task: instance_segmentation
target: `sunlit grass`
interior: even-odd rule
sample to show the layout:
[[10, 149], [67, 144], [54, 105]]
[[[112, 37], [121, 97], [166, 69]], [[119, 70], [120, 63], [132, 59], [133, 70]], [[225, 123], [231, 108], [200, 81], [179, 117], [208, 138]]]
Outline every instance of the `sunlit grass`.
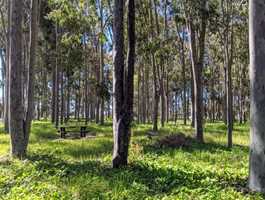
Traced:
[[[194, 143], [191, 147], [176, 149], [165, 148], [159, 149], [153, 145], [157, 138], [149, 139], [146, 133], [152, 129], [152, 125], [133, 125], [129, 162], [129, 166], [123, 169], [111, 169], [111, 160], [113, 143], [112, 134], [112, 123], [102, 126], [92, 123], [88, 124], [89, 132], [96, 137], [81, 139], [60, 139], [56, 129], [48, 122], [42, 121], [34, 122], [30, 140], [28, 160], [22, 161], [7, 159], [9, 148], [9, 136], [5, 133], [0, 134], [0, 175], [0, 199], [103, 199], [193, 199], [262, 199], [262, 195], [245, 192], [247, 184], [248, 168], [248, 154], [249, 132], [248, 125], [235, 124], [233, 141], [234, 145], [233, 149], [227, 149], [226, 127], [222, 122], [205, 124], [205, 144]], [[192, 136], [195, 131], [188, 125], [184, 126], [181, 121], [176, 124], [170, 123], [159, 131], [159, 138], [169, 134], [182, 133]]]

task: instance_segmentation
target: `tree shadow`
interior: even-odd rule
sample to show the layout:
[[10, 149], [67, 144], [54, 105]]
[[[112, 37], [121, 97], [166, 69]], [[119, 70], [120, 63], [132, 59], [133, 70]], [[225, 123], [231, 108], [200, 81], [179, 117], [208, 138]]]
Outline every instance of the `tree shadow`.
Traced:
[[[196, 169], [191, 171], [181, 168], [162, 168], [152, 165], [144, 163], [141, 161], [133, 162], [127, 167], [119, 169], [112, 169], [110, 166], [98, 161], [92, 160], [81, 162], [67, 162], [51, 155], [40, 155], [34, 154], [28, 158], [33, 162], [35, 162], [34, 166], [41, 172], [45, 172], [49, 171], [49, 175], [58, 177], [61, 183], [65, 182], [66, 179], [70, 180], [71, 178], [85, 176], [100, 177], [109, 183], [114, 186], [120, 184], [122, 185], [124, 190], [128, 189], [133, 190], [134, 188], [133, 183], [144, 185], [146, 189], [143, 194], [150, 197], [157, 195], [167, 195], [183, 187], [193, 190], [199, 188], [205, 188], [206, 193], [208, 188], [214, 187], [221, 191], [220, 192], [229, 187], [243, 194], [250, 192], [244, 188], [247, 188], [247, 179], [237, 176], [223, 176], [223, 174], [214, 173], [208, 170], [204, 170]], [[85, 182], [79, 182], [75, 184], [85, 185]], [[212, 181], [203, 181], [209, 179]], [[59, 169], [60, 173], [57, 173]]]
[[97, 140], [97, 142], [90, 145], [84, 145], [80, 144], [76, 145], [71, 144], [64, 147], [64, 153], [76, 159], [94, 157], [99, 157], [104, 154], [108, 154], [107, 153], [111, 155], [111, 154], [113, 147], [113, 142], [109, 140], [105, 139], [104, 140], [99, 139], [101, 140]]
[[31, 131], [31, 142], [33, 142], [41, 140], [54, 140], [59, 138], [60, 136], [55, 127], [51, 126], [53, 125], [47, 122], [46, 123], [42, 122], [36, 122], [34, 123], [33, 123]]
[[[213, 142], [208, 142], [202, 143], [198, 142], [193, 138], [189, 138], [189, 145], [187, 146], [181, 147], [181, 150], [184, 151], [192, 153], [193, 152], [197, 152], [201, 151], [202, 152], [217, 153], [221, 151], [230, 152], [234, 149], [236, 148], [245, 153], [248, 153], [249, 151], [249, 147], [237, 144], [234, 144], [232, 148], [228, 148], [228, 147], [219, 143]], [[155, 141], [143, 145], [144, 152], [149, 153], [154, 153], [159, 155], [164, 154], [173, 150], [176, 150], [180, 148], [176, 148], [166, 147], [158, 148], [156, 144], [157, 143], [156, 139]]]
[[103, 155], [104, 154], [111, 154], [113, 148], [113, 144], [112, 140], [105, 138], [84, 138], [82, 139], [75, 140], [71, 139], [60, 139], [55, 141], [51, 141], [49, 144], [49, 149], [48, 147], [47, 152], [51, 151], [52, 149], [56, 149], [55, 154], [57, 154], [69, 156], [75, 159], [79, 159], [95, 157], [99, 157]]

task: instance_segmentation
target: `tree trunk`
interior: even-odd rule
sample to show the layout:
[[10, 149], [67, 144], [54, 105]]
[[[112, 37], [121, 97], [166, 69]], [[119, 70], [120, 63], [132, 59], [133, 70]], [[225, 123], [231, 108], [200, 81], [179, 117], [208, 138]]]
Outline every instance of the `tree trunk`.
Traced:
[[249, 30], [250, 42], [250, 72], [251, 94], [251, 128], [250, 135], [251, 133], [250, 152], [250, 163], [249, 186], [251, 190], [260, 192], [265, 193], [265, 170], [264, 166], [265, 160], [265, 136], [264, 132], [265, 126], [264, 122], [265, 116], [265, 74], [264, 66], [265, 60], [265, 50], [264, 46], [265, 40], [264, 36], [265, 34], [265, 17], [264, 13], [265, 7], [265, 2], [262, 0], [250, 0], [250, 9], [249, 13], [250, 19], [249, 18], [250, 24]]
[[207, 13], [206, 8], [207, 0], [202, 0], [201, 3], [201, 20], [198, 47], [198, 53], [197, 50], [196, 43], [195, 38], [196, 40], [194, 25], [192, 20], [191, 13], [189, 13], [188, 25], [190, 33], [190, 49], [191, 53], [193, 74], [194, 82], [195, 107], [195, 125], [196, 137], [198, 141], [203, 142], [203, 98], [202, 73], [204, 61], [205, 41], [207, 22]]
[[62, 68], [61, 67], [60, 79], [61, 77], [60, 83], [61, 81], [61, 86], [60, 90], [61, 96], [61, 106], [60, 119], [60, 123], [63, 124], [65, 120], [64, 121], [65, 115], [65, 105], [64, 101], [65, 103], [64, 98], [64, 73]]
[[9, 60], [10, 64], [9, 69], [9, 101], [10, 99], [9, 106], [9, 129], [11, 137], [11, 155], [15, 157], [22, 158], [26, 156], [26, 151], [27, 145], [25, 142], [27, 141], [24, 134], [24, 111], [22, 99], [22, 54], [22, 30], [23, 2], [20, 0], [11, 0], [11, 15], [10, 32], [11, 30], [10, 37], [10, 56]]
[[181, 58], [182, 70], [183, 86], [183, 113], [184, 125], [186, 125], [187, 121], [187, 108], [186, 91], [186, 70], [185, 53], [184, 42], [185, 41], [181, 40]]
[[51, 122], [53, 123], [55, 122], [55, 118], [56, 102], [56, 69], [53, 65], [52, 70], [52, 92], [51, 107]]
[[195, 102], [194, 87], [194, 79], [192, 70], [192, 66], [191, 68], [191, 127], [195, 127]]
[[59, 87], [60, 77], [59, 60], [58, 62], [59, 58], [59, 53], [58, 42], [59, 44], [58, 39], [59, 41], [58, 36], [58, 25], [56, 25], [56, 53], [55, 70], [55, 92], [54, 90], [55, 94], [55, 115], [54, 113], [55, 120], [54, 118], [55, 122], [55, 127], [58, 128], [59, 122]]
[[130, 138], [130, 125], [133, 119], [134, 75], [135, 49], [135, 9], [134, 0], [129, 0], [128, 5], [128, 39], [127, 72], [124, 69], [124, 54], [123, 56], [124, 46], [123, 25], [124, 3], [123, 1], [115, 0], [114, 3], [114, 57], [114, 72], [113, 76], [114, 90], [114, 115], [113, 119], [114, 125], [113, 129], [114, 133], [114, 144], [113, 159], [112, 163], [114, 168], [117, 168], [128, 164], [128, 154]]
[[164, 63], [162, 63], [161, 69], [162, 67], [161, 74], [160, 85], [160, 89], [161, 105], [161, 126], [164, 127], [165, 119], [165, 108], [166, 104], [164, 103], [166, 103], [165, 98], [165, 94], [164, 79]]
[[158, 131], [158, 114], [159, 100], [159, 96], [157, 74], [157, 68], [156, 66], [154, 54], [152, 53], [151, 57], [152, 61], [153, 75], [154, 86], [153, 87], [154, 94], [153, 101], [153, 119], [152, 117], [153, 125], [153, 131], [156, 132]]
[[36, 57], [37, 45], [38, 25], [37, 18], [38, 20], [38, 0], [31, 0], [31, 16], [30, 37], [30, 54], [27, 79], [27, 102], [26, 109], [25, 128], [24, 133], [26, 141], [27, 144], [28, 142], [29, 136], [31, 129], [31, 125], [33, 117], [34, 111], [34, 98], [35, 78], [34, 79], [35, 71]]
[[113, 102], [113, 130], [114, 142], [113, 157], [112, 164], [114, 168], [116, 168], [123, 165], [127, 165], [127, 154], [126, 149], [122, 149], [125, 145], [125, 134], [121, 128], [121, 117], [124, 110], [121, 105], [123, 105], [124, 101], [124, 34], [124, 27], [123, 23], [124, 19], [124, 2], [120, 0], [114, 0], [114, 26], [113, 24], [114, 39], [113, 37], [114, 43], [113, 51], [114, 53], [114, 60], [113, 83], [113, 95], [114, 93]]
[[[5, 54], [4, 50], [1, 49], [0, 52], [0, 59], [2, 68], [1, 72], [3, 84], [1, 90], [2, 88], [1, 94], [2, 92], [2, 98], [1, 96], [2, 104], [2, 108], [4, 108], [5, 104], [5, 84], [6, 86], [5, 82], [6, 78], [5, 76], [7, 67], [6, 69], [6, 65]], [[1, 118], [4, 118], [4, 113], [1, 108]]]
[[8, 20], [7, 37], [6, 54], [6, 62], [5, 79], [5, 96], [4, 113], [4, 128], [7, 133], [9, 133], [9, 95], [9, 82], [10, 84], [9, 78], [10, 58], [10, 52], [11, 50], [10, 43], [11, 29], [10, 31], [11, 23], [11, 0], [9, 0], [8, 3], [8, 10], [7, 12], [8, 16]]
[[[100, 41], [100, 67], [101, 65], [100, 69], [101, 71], [100, 77], [101, 75], [100, 80], [101, 78], [102, 87], [105, 83], [104, 74], [104, 54], [103, 41]], [[103, 125], [104, 123], [104, 107], [105, 103], [104, 102], [104, 97], [101, 97], [100, 104], [100, 124]], [[104, 0], [101, 0], [100, 3], [100, 20], [101, 34], [104, 34], [103, 25], [103, 5], [102, 1]]]
[[227, 125], [227, 129], [228, 143], [228, 147], [231, 148], [232, 146], [232, 139], [233, 121], [233, 102], [232, 85], [232, 78], [231, 69], [232, 65], [230, 64], [228, 64], [227, 67], [227, 94], [226, 105]]

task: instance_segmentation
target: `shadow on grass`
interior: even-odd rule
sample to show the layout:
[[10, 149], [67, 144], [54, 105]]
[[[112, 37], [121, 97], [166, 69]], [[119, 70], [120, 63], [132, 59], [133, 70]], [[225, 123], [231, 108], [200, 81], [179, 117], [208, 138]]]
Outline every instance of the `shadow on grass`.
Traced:
[[103, 140], [97, 140], [97, 142], [90, 145], [71, 145], [71, 144], [66, 147], [62, 147], [64, 148], [64, 153], [65, 153], [76, 159], [83, 158], [95, 157], [99, 157], [104, 154], [108, 154], [107, 153], [111, 155], [113, 147], [113, 142], [109, 140], [105, 139]]
[[[57, 129], [51, 124], [48, 122], [36, 122], [33, 124], [32, 131], [32, 140], [30, 141], [41, 140], [53, 140], [58, 139], [60, 138], [60, 134], [59, 134]], [[89, 131], [88, 135], [95, 135], [99, 133], [102, 133], [107, 136], [111, 136], [112, 138], [111, 132], [112, 134], [112, 128], [111, 123], [107, 123], [104, 125], [88, 124], [87, 126]], [[75, 131], [78, 133], [79, 133], [79, 125], [74, 124], [72, 125], [77, 127]], [[70, 134], [71, 137], [74, 134]], [[69, 125], [71, 125], [70, 122]]]
[[112, 140], [105, 138], [85, 138], [87, 139], [70, 140], [66, 139], [62, 139], [54, 141], [52, 141], [47, 144], [46, 145], [45, 152], [53, 152], [54, 155], [59, 156], [65, 156], [63, 155], [69, 156], [75, 159], [89, 158], [98, 157], [102, 156], [103, 154], [107, 154], [111, 155], [113, 147], [113, 143]]
[[32, 140], [30, 141], [41, 140], [51, 140], [58, 139], [60, 137], [58, 132], [57, 132], [56, 128], [52, 127], [54, 126], [48, 122], [34, 122], [31, 131]]
[[[33, 162], [35, 162], [35, 166], [38, 171], [43, 172], [49, 171], [49, 175], [58, 177], [61, 183], [64, 183], [65, 179], [70, 179], [76, 177], [88, 176], [91, 177], [100, 177], [109, 182], [110, 186], [117, 187], [121, 187], [120, 190], [134, 190], [134, 185], [131, 183], [137, 183], [144, 186], [146, 188], [141, 195], [150, 196], [170, 194], [174, 191], [179, 190], [182, 186], [191, 190], [200, 188], [204, 188], [206, 194], [209, 188], [217, 188], [222, 192], [226, 187], [231, 187], [241, 193], [241, 188], [246, 188], [247, 184], [247, 179], [239, 177], [232, 174], [218, 174], [208, 170], [194, 169], [191, 170], [178, 168], [174, 169], [165, 167], [166, 168], [160, 168], [156, 166], [147, 164], [140, 161], [132, 163], [128, 167], [120, 169], [113, 169], [109, 166], [98, 161], [93, 160], [82, 162], [74, 162], [72, 163], [64, 161], [51, 155], [32, 155], [28, 158]], [[74, 184], [86, 185], [85, 179], [80, 179], [84, 182], [79, 182]]]
[[7, 133], [4, 128], [4, 126], [0, 126], [0, 134], [7, 134]]
[[0, 144], [3, 145], [9, 145], [10, 144], [9, 140], [0, 140]]
[[[194, 138], [190, 138], [189, 141], [190, 141], [188, 146], [182, 147], [181, 150], [184, 151], [192, 153], [193, 152], [202, 152], [217, 153], [221, 151], [226, 152], [231, 152], [235, 149], [239, 150], [245, 153], [248, 153], [249, 151], [249, 147], [241, 145], [235, 144], [234, 144], [232, 148], [228, 148], [227, 146], [217, 143], [213, 142], [201, 143], [197, 142]], [[157, 141], [155, 139], [150, 145], [150, 143], [146, 145], [144, 143], [143, 148], [145, 153], [153, 153], [159, 155], [172, 152], [172, 151], [176, 151], [178, 148], [165, 147], [159, 148], [155, 145]]]

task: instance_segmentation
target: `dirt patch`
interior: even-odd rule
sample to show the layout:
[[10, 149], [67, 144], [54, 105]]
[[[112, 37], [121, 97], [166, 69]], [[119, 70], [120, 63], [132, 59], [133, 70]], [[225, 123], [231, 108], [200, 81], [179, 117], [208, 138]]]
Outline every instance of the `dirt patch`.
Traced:
[[175, 134], [172, 134], [164, 137], [160, 139], [159, 138], [155, 145], [161, 148], [164, 147], [176, 148], [187, 147], [191, 146], [193, 139], [190, 137], [185, 136], [183, 133], [179, 133]]
[[10, 165], [11, 163], [11, 158], [7, 155], [3, 156], [1, 156], [0, 159], [0, 165]]

